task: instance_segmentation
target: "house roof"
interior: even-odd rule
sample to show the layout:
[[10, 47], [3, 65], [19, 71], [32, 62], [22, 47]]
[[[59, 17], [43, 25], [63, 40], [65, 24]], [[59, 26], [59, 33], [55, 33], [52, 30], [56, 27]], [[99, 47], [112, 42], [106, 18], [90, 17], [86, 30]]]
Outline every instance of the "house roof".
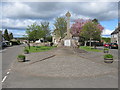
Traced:
[[111, 34], [111, 35], [116, 34], [119, 32], [120, 32], [120, 26], [119, 24], [118, 28], [115, 29]]

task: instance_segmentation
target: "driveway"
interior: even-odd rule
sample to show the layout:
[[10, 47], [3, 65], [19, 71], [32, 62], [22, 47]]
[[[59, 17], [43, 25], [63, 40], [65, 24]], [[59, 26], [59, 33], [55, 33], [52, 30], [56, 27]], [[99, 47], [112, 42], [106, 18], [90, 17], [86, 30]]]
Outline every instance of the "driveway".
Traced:
[[[33, 53], [26, 55], [27, 57], [27, 62], [23, 63], [18, 63], [16, 60], [14, 63], [14, 67], [13, 67], [11, 72], [7, 79], [3, 84], [3, 88], [47, 88], [117, 88], [118, 86], [118, 71], [116, 67], [114, 67], [104, 64], [103, 61], [99, 60], [98, 59], [97, 57], [92, 57], [91, 55], [91, 58], [85, 57], [85, 55], [90, 57], [90, 54], [89, 52], [84, 52], [86, 51], [70, 48], [55, 48], [55, 49], [45, 52]], [[101, 55], [103, 54], [97, 53], [96, 56]], [[98, 62], [96, 62], [93, 60], [90, 59], [96, 59], [96, 61], [100, 61]]]

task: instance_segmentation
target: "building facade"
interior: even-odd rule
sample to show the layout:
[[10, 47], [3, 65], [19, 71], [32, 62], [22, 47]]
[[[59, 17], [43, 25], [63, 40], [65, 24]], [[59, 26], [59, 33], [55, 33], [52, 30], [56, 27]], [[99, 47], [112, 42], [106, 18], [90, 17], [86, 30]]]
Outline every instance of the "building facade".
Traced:
[[120, 31], [120, 27], [119, 27], [115, 29], [116, 30], [112, 32], [111, 35], [111, 43], [115, 43], [119, 44]]

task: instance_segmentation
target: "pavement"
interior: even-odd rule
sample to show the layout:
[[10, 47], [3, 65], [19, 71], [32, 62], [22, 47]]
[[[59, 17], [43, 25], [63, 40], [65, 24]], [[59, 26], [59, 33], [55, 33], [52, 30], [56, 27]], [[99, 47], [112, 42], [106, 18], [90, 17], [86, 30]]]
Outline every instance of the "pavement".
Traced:
[[77, 49], [69, 48], [63, 47], [65, 48], [55, 48], [52, 50], [44, 52], [32, 53], [26, 55], [27, 59], [26, 58], [26, 62], [22, 63], [17, 62], [17, 59], [14, 63], [10, 73], [6, 80], [3, 84], [3, 88], [118, 88], [118, 66], [116, 66], [117, 62], [118, 61], [114, 61], [114, 63], [108, 64], [104, 63], [103, 58], [104, 53], [102, 52], [85, 52], [87, 51]]

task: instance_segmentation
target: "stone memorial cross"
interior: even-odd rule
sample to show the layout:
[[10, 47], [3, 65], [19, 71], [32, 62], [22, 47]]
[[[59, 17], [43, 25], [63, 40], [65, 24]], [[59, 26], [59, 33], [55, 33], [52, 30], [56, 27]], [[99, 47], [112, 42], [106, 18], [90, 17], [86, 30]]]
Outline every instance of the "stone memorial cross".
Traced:
[[66, 14], [67, 20], [67, 38], [71, 38], [70, 31], [70, 21], [71, 13], [70, 15], [69, 10]]

